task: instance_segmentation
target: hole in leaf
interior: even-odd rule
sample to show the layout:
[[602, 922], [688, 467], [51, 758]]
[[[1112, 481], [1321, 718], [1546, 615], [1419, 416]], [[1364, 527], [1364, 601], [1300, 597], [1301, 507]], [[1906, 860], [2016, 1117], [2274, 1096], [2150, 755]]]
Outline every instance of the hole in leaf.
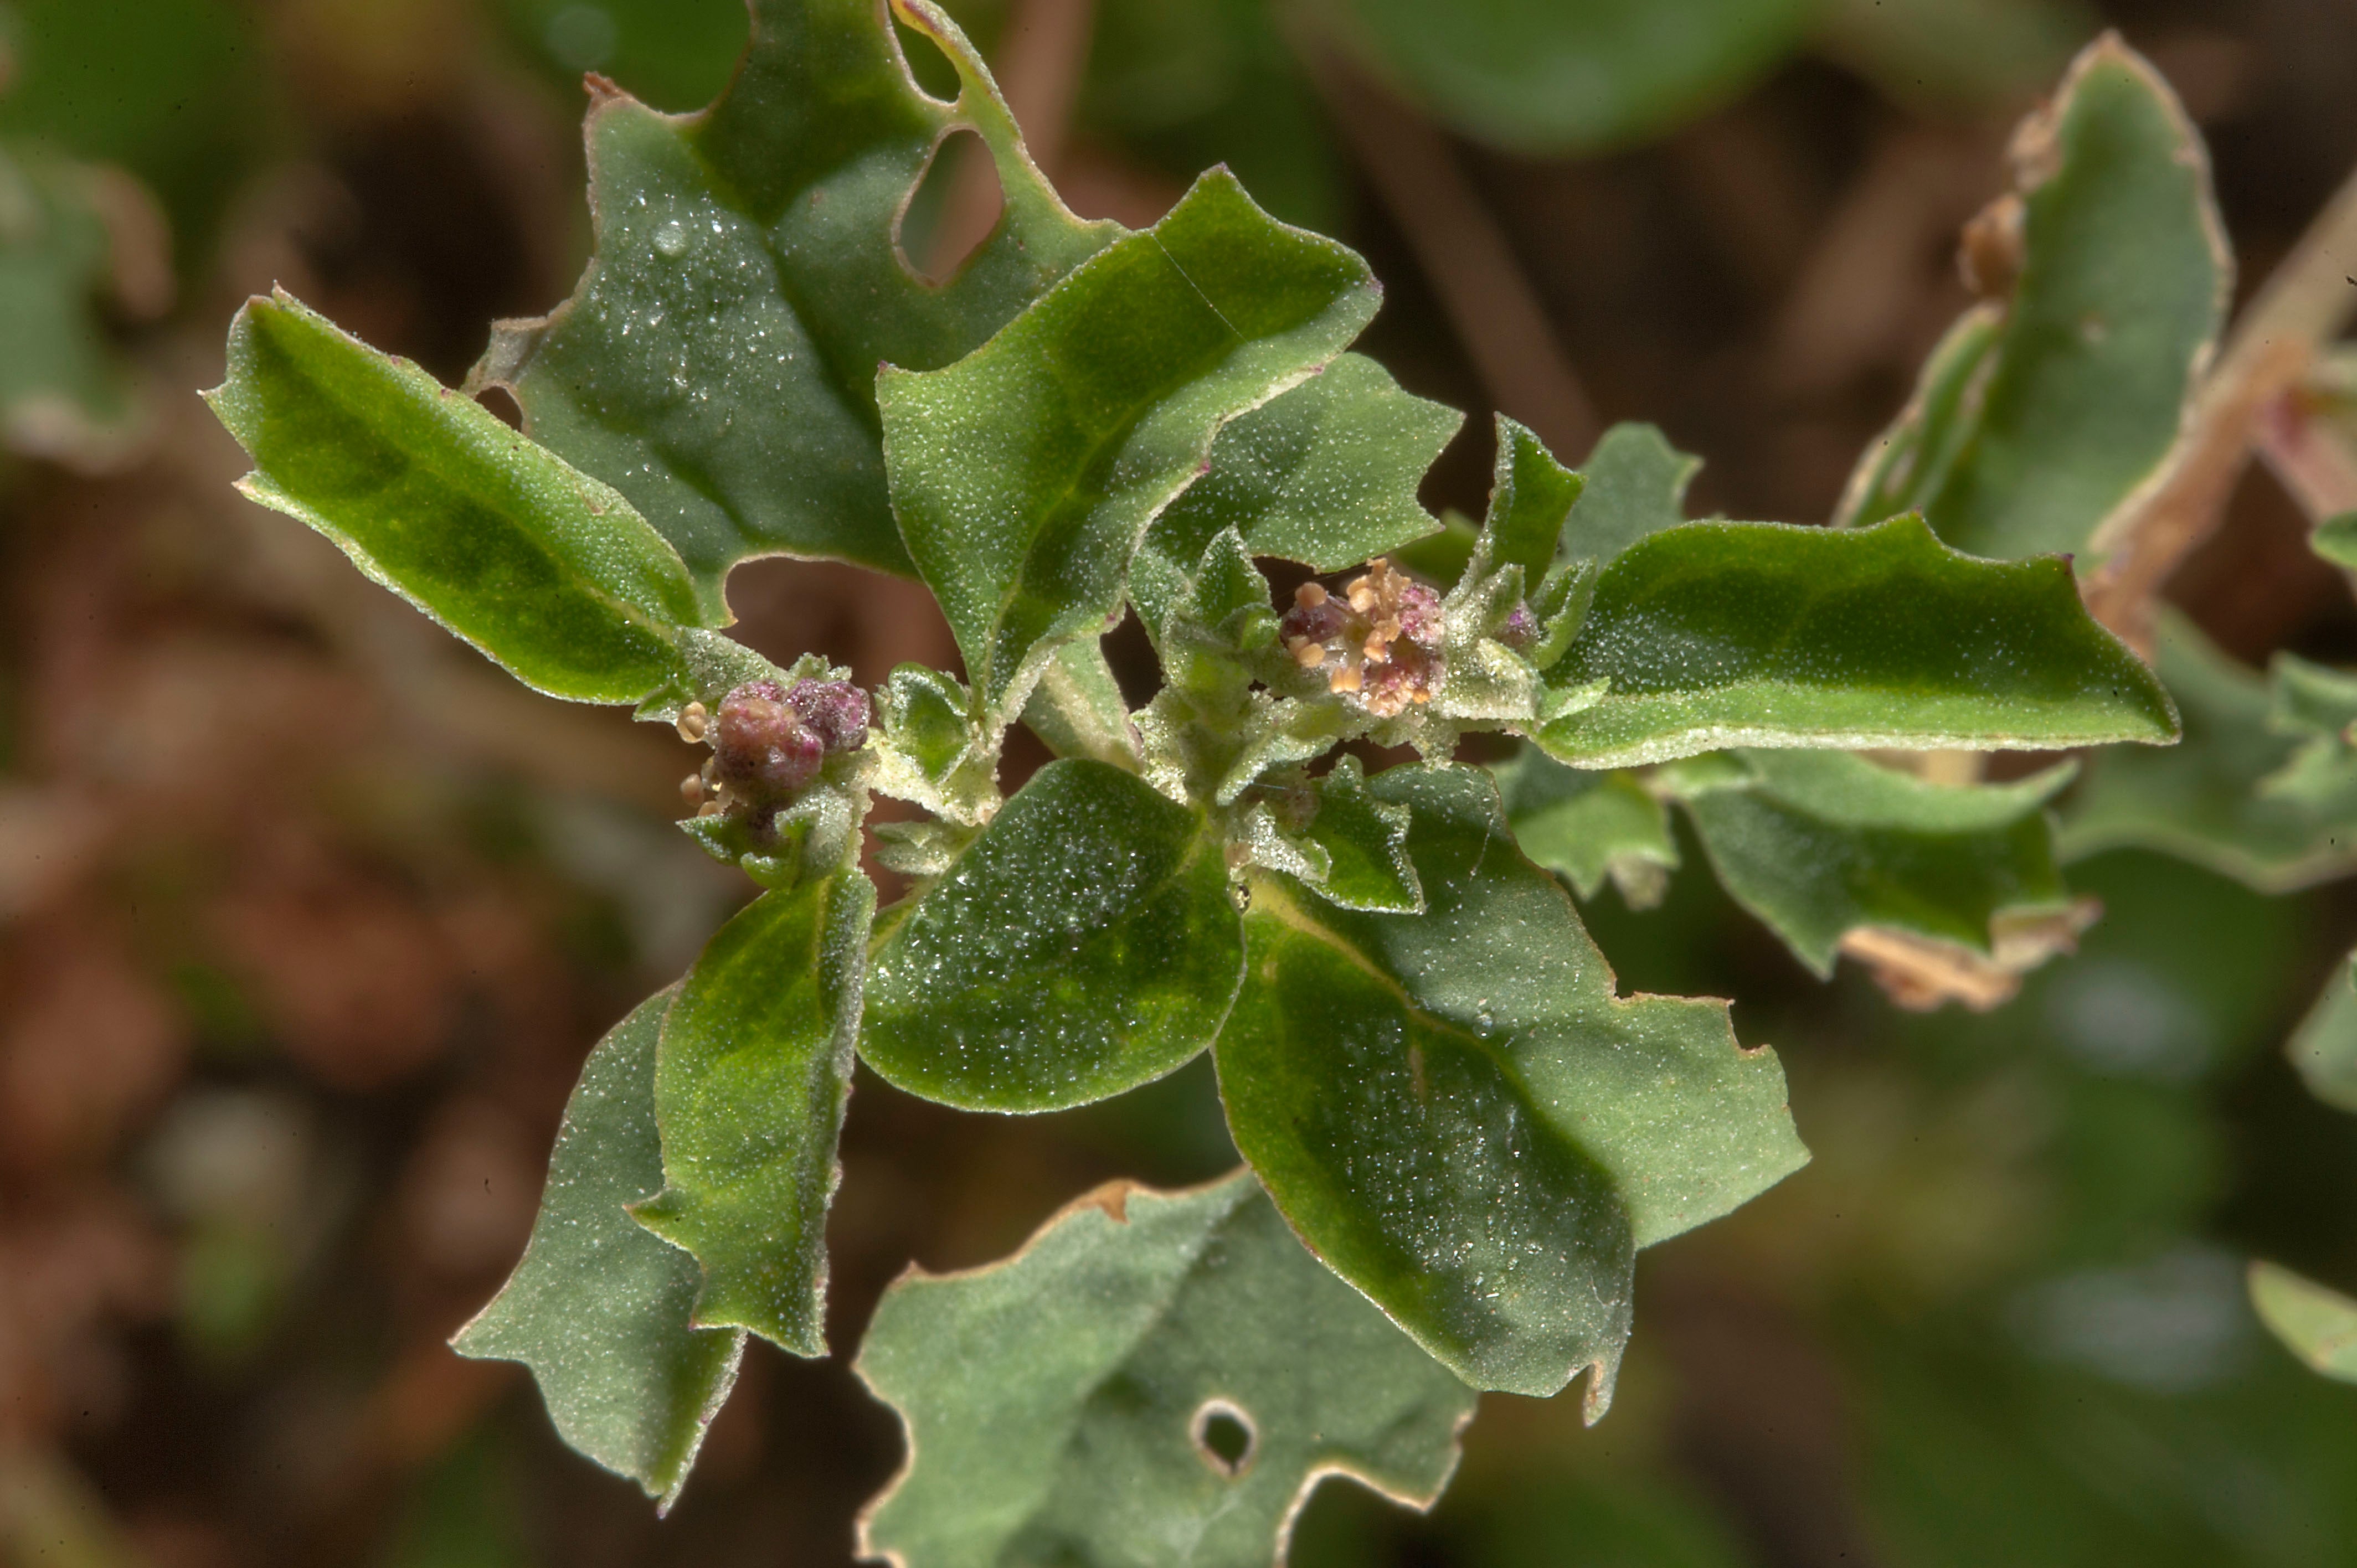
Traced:
[[1206, 1464], [1226, 1479], [1238, 1479], [1249, 1467], [1256, 1451], [1257, 1433], [1247, 1412], [1225, 1400], [1207, 1401], [1194, 1415], [1191, 1436], [1197, 1450]]
[[475, 400], [486, 409], [512, 429], [522, 431], [525, 424], [522, 409], [511, 390], [504, 385], [493, 384], [484, 386], [475, 393]]
[[978, 134], [960, 129], [940, 143], [902, 211], [898, 243], [903, 264], [928, 284], [938, 286], [952, 279], [996, 227], [1005, 202], [994, 161]]
[[961, 81], [957, 70], [945, 51], [931, 37], [910, 26], [895, 12], [892, 16], [893, 29], [911, 81], [919, 91], [944, 104], [952, 102], [961, 94]]

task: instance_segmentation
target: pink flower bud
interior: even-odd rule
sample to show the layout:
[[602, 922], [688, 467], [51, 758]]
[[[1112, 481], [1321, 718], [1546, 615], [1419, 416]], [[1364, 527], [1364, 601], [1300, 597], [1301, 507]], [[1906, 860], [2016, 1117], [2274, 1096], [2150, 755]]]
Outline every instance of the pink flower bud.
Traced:
[[737, 790], [758, 800], [791, 795], [806, 786], [818, 773], [825, 748], [821, 737], [807, 727], [774, 682], [751, 682], [730, 692], [722, 701], [710, 733], [719, 778]]
[[805, 681], [787, 692], [785, 699], [807, 728], [819, 738], [826, 752], [856, 751], [866, 743], [871, 715], [866, 693], [848, 682]]

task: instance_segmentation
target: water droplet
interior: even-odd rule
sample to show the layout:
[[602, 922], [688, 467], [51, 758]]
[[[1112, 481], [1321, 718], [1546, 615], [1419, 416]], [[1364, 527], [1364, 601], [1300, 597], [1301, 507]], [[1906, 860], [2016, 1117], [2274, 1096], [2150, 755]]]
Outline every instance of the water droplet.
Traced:
[[659, 252], [668, 258], [678, 258], [685, 252], [689, 243], [687, 232], [683, 225], [675, 219], [665, 222], [658, 228], [654, 237], [654, 246]]

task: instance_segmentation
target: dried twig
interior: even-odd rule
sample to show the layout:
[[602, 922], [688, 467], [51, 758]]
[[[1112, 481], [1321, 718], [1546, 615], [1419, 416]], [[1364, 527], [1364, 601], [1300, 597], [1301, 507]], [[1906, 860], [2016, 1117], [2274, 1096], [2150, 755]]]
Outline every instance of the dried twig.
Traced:
[[2084, 585], [2087, 603], [2096, 618], [2140, 649], [2149, 650], [2154, 601], [2173, 571], [2220, 524], [2232, 492], [2260, 435], [2261, 414], [2297, 384], [2320, 347], [2343, 329], [2357, 306], [2357, 185], [2353, 175], [2325, 207], [2302, 239], [2243, 314], [2219, 362], [2198, 393], [2193, 414], [2161, 482], [2112, 519], [2091, 545], [2107, 557]]
[[1418, 260], [1497, 408], [1527, 424], [1566, 459], [1585, 455], [1598, 431], [1594, 409], [1557, 340], [1551, 321], [1496, 220], [1475, 193], [1443, 134], [1426, 120], [1306, 38], [1298, 50], [1340, 129]]

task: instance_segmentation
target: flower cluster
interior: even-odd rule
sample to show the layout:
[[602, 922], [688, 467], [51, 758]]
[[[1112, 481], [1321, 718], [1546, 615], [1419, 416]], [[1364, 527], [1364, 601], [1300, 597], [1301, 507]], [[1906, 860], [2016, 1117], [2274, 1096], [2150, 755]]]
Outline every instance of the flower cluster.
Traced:
[[1330, 692], [1354, 694], [1368, 712], [1380, 718], [1394, 717], [1412, 704], [1428, 703], [1439, 671], [1443, 625], [1440, 599], [1431, 589], [1394, 569], [1379, 556], [1337, 596], [1314, 581], [1298, 587], [1294, 607], [1283, 616], [1280, 629], [1287, 651], [1302, 668], [1327, 671]]
[[869, 698], [856, 686], [845, 682], [803, 681], [788, 689], [772, 681], [759, 680], [737, 686], [722, 698], [716, 715], [697, 702], [683, 710], [677, 727], [684, 739], [709, 741], [715, 751], [701, 771], [682, 781], [683, 797], [703, 815], [715, 815], [742, 808], [759, 812], [791, 800], [816, 779], [828, 755], [857, 750], [866, 744], [869, 722]]

